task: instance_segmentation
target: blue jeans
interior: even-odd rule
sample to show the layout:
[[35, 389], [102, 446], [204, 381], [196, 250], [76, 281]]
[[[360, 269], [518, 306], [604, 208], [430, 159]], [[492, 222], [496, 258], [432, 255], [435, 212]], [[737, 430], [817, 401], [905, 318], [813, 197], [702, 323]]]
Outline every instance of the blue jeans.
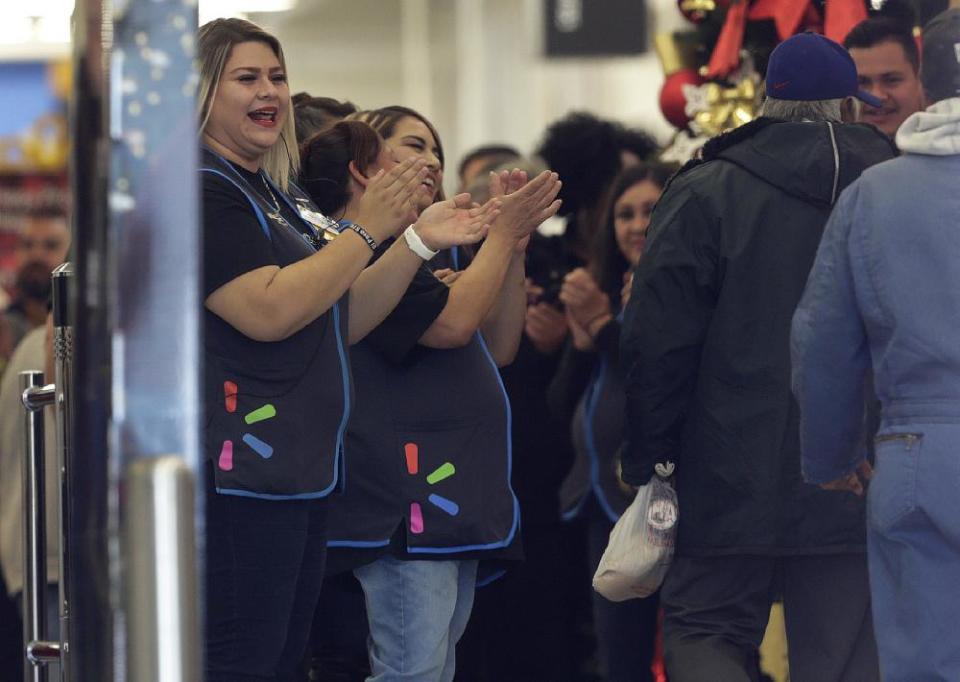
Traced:
[[960, 570], [960, 494], [960, 422], [960, 417], [947, 418], [934, 414], [918, 419], [889, 418], [886, 414], [876, 447], [876, 469], [868, 491], [868, 553], [874, 620], [883, 678], [886, 682], [922, 682], [960, 679], [960, 650], [955, 632], [960, 599], [957, 581]]
[[369, 653], [372, 674], [367, 682], [450, 682], [454, 677], [456, 644], [464, 632], [471, 613], [476, 585], [477, 561], [438, 561], [404, 560], [386, 556], [354, 571], [364, 591], [370, 628]]

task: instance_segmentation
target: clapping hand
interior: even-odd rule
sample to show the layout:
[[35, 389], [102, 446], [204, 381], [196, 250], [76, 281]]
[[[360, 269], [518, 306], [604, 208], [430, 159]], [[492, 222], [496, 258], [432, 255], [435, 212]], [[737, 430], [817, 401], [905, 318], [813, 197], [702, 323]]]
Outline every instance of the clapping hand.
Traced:
[[543, 292], [542, 288], [535, 285], [527, 278], [526, 285], [529, 304], [526, 313], [524, 331], [536, 349], [543, 354], [551, 354], [557, 351], [563, 343], [568, 331], [567, 319], [563, 313], [551, 304], [536, 301]]
[[414, 197], [427, 173], [426, 163], [421, 159], [410, 158], [395, 166], [388, 172], [381, 170], [370, 179], [360, 200], [356, 222], [363, 227], [379, 242], [393, 236], [417, 219]]
[[461, 276], [462, 272], [448, 268], [434, 270], [434, 275], [443, 283], [450, 288], [456, 280]]
[[577, 268], [566, 275], [560, 291], [559, 299], [565, 306], [568, 316], [574, 323], [593, 336], [592, 324], [608, 316], [612, 315], [609, 297], [599, 287], [588, 271], [583, 268]]
[[629, 271], [623, 274], [623, 286], [621, 290], [621, 299], [622, 307], [626, 307], [626, 306], [630, 299], [633, 282], [633, 271]]
[[498, 172], [491, 172], [490, 176], [489, 191], [490, 197], [503, 197], [514, 193], [526, 184], [528, 180], [527, 172], [519, 169], [514, 169], [512, 171], [506, 170]]
[[491, 176], [491, 196], [500, 198], [502, 202], [502, 213], [493, 228], [507, 233], [516, 243], [519, 250], [526, 246], [525, 241], [540, 224], [555, 214], [559, 210], [561, 202], [557, 197], [562, 184], [557, 174], [546, 170], [528, 183], [525, 172], [516, 169], [512, 171], [505, 171]]
[[570, 331], [572, 344], [578, 351], [591, 351], [595, 348], [593, 338], [587, 330], [573, 319], [568, 310], [565, 317]]
[[470, 194], [463, 193], [445, 201], [435, 203], [424, 210], [414, 225], [414, 230], [428, 248], [437, 251], [461, 245], [476, 243], [486, 235], [491, 226], [500, 214], [501, 208], [501, 199], [493, 198], [481, 207], [472, 203]]

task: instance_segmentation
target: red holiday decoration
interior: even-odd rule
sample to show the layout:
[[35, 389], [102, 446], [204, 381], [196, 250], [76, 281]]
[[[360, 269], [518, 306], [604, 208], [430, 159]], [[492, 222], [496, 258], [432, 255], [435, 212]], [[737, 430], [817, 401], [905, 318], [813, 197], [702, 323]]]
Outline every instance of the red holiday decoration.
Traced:
[[781, 41], [795, 34], [798, 28], [812, 6], [809, 0], [756, 0], [750, 9], [748, 16], [748, 20], [757, 20], [772, 19], [776, 27], [778, 36]]
[[825, 5], [825, 23], [824, 34], [830, 39], [841, 44], [850, 31], [859, 23], [868, 17], [866, 6], [863, 0], [829, 0]]
[[801, 24], [801, 29], [821, 34], [823, 34], [823, 17], [815, 4], [811, 2], [808, 6]]
[[739, 65], [740, 58], [739, 54], [743, 43], [748, 6], [748, 0], [732, 0], [724, 23], [707, 67], [706, 77], [711, 78], [725, 77]]
[[683, 85], [701, 85], [704, 81], [694, 69], [683, 69], [667, 76], [661, 89], [659, 99], [660, 109], [666, 119], [673, 125], [679, 129], [685, 128], [691, 118], [685, 113], [686, 99], [682, 90]]

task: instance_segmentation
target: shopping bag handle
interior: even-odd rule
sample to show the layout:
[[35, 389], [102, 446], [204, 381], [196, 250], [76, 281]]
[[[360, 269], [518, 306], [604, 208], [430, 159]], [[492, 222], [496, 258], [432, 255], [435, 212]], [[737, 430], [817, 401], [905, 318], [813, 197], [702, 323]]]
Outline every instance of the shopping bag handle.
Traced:
[[654, 469], [656, 474], [663, 479], [667, 479], [672, 476], [675, 470], [675, 464], [670, 460], [660, 463], [656, 463]]

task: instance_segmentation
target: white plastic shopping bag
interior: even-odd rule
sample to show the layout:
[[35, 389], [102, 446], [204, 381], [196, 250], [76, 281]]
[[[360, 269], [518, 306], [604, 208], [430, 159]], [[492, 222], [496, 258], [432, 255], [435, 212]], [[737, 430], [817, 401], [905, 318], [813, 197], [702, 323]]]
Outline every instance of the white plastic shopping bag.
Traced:
[[634, 500], [617, 522], [611, 532], [608, 544], [593, 579], [593, 588], [610, 601], [618, 601], [649, 596], [659, 588], [670, 564], [674, 553], [678, 509], [676, 493], [670, 484], [658, 474], [647, 484], [639, 488]]

